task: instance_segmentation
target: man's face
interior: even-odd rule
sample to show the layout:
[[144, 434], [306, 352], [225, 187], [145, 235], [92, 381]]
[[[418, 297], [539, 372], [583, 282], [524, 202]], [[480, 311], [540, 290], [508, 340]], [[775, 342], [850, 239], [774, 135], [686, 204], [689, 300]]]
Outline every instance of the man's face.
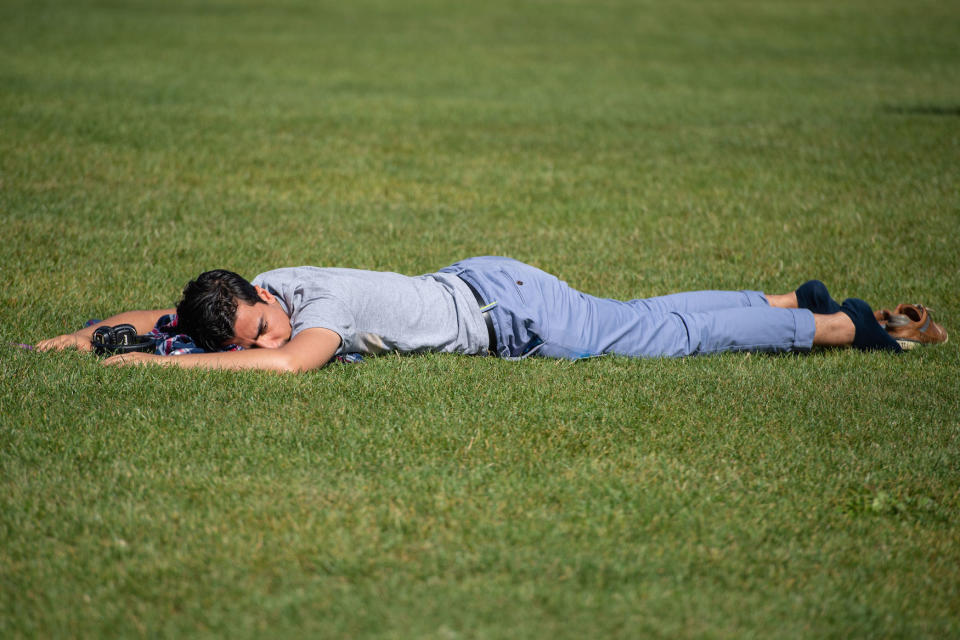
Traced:
[[238, 303], [234, 328], [234, 337], [225, 344], [235, 344], [245, 348], [279, 348], [289, 341], [292, 333], [292, 326], [289, 318], [274, 296], [260, 287], [255, 287], [263, 303], [249, 304], [242, 301]]

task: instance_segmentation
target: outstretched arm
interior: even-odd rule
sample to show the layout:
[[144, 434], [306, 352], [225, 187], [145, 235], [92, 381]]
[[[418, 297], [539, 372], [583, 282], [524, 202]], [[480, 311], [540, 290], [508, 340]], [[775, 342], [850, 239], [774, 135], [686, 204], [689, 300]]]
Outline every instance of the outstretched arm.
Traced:
[[233, 370], [248, 369], [270, 370], [281, 372], [303, 372], [322, 367], [332, 358], [340, 344], [340, 336], [335, 332], [327, 329], [313, 328], [300, 333], [281, 347], [274, 349], [254, 348], [234, 351], [166, 356], [143, 353], [131, 353], [115, 355], [103, 361], [105, 365], [157, 364], [185, 368], [229, 369]]
[[160, 317], [169, 314], [176, 313], [176, 309], [171, 309], [127, 311], [110, 317], [103, 321], [72, 333], [43, 340], [36, 344], [36, 348], [41, 351], [56, 350], [71, 348], [76, 348], [82, 351], [92, 351], [92, 338], [96, 329], [102, 326], [112, 326], [120, 324], [132, 324], [141, 335], [151, 331]]

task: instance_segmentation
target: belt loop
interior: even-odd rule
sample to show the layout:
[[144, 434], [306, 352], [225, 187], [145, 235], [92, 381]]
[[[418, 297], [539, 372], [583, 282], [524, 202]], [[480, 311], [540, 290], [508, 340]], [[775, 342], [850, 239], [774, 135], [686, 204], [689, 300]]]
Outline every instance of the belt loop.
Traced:
[[495, 356], [498, 355], [497, 348], [498, 347], [495, 329], [490, 314], [490, 310], [496, 306], [498, 302], [486, 303], [473, 285], [461, 276], [461, 274], [457, 274], [460, 280], [464, 282], [473, 295], [480, 309], [482, 317], [486, 325], [488, 334], [488, 353]]

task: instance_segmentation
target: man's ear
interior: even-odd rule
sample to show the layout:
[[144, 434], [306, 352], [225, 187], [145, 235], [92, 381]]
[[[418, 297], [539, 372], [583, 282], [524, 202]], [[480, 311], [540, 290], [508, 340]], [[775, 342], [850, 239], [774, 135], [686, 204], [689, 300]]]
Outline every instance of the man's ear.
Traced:
[[268, 304], [272, 303], [276, 300], [275, 296], [265, 289], [259, 286], [253, 286], [256, 290], [258, 295], [262, 301]]

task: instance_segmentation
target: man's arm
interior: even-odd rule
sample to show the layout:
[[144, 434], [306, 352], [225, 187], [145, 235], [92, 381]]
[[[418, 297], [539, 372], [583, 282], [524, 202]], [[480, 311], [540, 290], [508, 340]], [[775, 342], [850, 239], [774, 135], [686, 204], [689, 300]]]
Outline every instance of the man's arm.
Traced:
[[76, 348], [82, 351], [92, 351], [92, 338], [96, 329], [102, 326], [112, 326], [120, 324], [132, 324], [140, 335], [151, 331], [160, 317], [177, 312], [175, 308], [170, 309], [150, 310], [138, 310], [125, 312], [112, 316], [101, 322], [70, 334], [66, 334], [43, 340], [36, 344], [36, 348], [41, 351], [58, 350], [69, 348]]
[[270, 370], [281, 372], [303, 372], [319, 368], [326, 364], [333, 356], [340, 344], [340, 335], [328, 329], [314, 328], [305, 330], [279, 348], [273, 349], [256, 348], [232, 351], [171, 356], [162, 356], [144, 353], [131, 353], [114, 355], [104, 361], [105, 365], [157, 364], [185, 368], [229, 369], [233, 370], [248, 369]]

